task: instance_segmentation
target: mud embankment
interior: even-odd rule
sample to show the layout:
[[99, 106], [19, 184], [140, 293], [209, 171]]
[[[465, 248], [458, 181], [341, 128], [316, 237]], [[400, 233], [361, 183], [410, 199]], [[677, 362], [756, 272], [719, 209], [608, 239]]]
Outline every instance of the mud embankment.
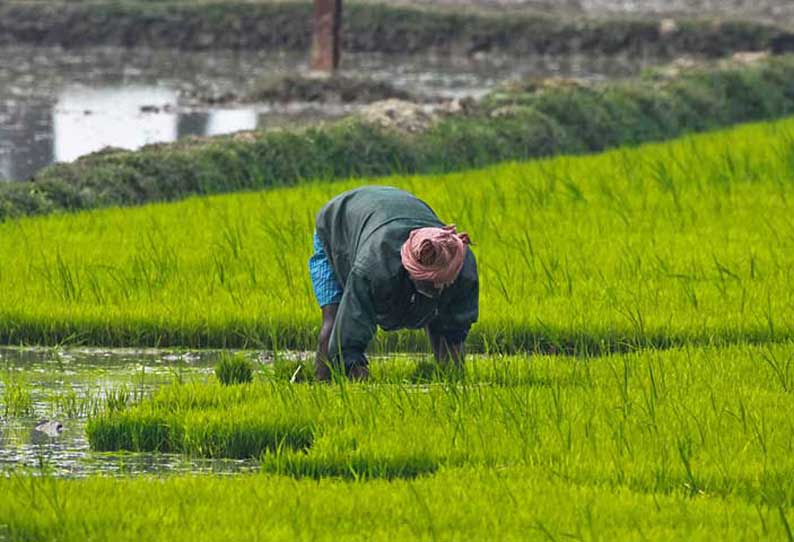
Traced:
[[568, 81], [527, 81], [496, 90], [479, 101], [459, 102], [431, 113], [420, 105], [397, 101], [378, 102], [361, 114], [340, 121], [301, 129], [246, 132], [215, 138], [186, 139], [173, 144], [152, 145], [137, 151], [108, 150], [44, 169], [30, 181], [0, 184], [0, 220], [26, 215], [173, 200], [189, 196], [290, 185], [313, 179], [317, 180], [463, 170], [499, 162], [554, 155], [596, 152], [617, 146], [656, 141], [744, 122], [779, 118], [794, 111], [794, 57], [784, 57], [713, 69], [675, 67], [641, 79], [600, 84], [584, 84]]
[[[794, 34], [784, 29], [757, 22], [646, 18], [591, 18], [548, 15], [494, 14], [443, 11], [370, 4], [354, 4], [347, 7], [344, 16], [344, 49], [351, 52], [407, 53], [433, 52], [461, 54], [493, 53], [515, 55], [539, 55], [580, 53], [667, 56], [690, 54], [721, 56], [737, 51], [768, 50], [779, 52], [794, 50]], [[0, 4], [0, 45], [25, 44], [71, 47], [104, 46], [175, 48], [187, 50], [227, 49], [306, 51], [310, 43], [310, 4], [288, 2], [266, 3], [220, 3], [170, 4], [145, 2], [103, 3], [11, 3]]]

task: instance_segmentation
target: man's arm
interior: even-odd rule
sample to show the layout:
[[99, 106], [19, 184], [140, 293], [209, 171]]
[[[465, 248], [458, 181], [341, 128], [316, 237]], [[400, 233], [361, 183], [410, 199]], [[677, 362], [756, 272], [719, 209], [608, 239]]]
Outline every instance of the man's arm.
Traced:
[[439, 364], [444, 365], [451, 361], [462, 368], [465, 353], [464, 344], [473, 323], [477, 321], [479, 313], [479, 282], [476, 272], [476, 264], [472, 254], [468, 254], [472, 263], [467, 277], [463, 277], [456, 282], [448, 293], [450, 297], [440, 309], [440, 314], [426, 327], [435, 358]]
[[375, 333], [376, 329], [375, 311], [371, 293], [369, 280], [354, 269], [348, 277], [340, 303], [336, 309], [324, 353], [329, 363], [323, 363], [324, 367], [335, 366], [348, 372], [354, 367], [364, 367], [368, 363], [365, 352]]
[[463, 340], [454, 340], [450, 341], [447, 337], [440, 333], [434, 332], [431, 326], [427, 326], [427, 332], [436, 361], [441, 365], [446, 366], [451, 361], [457, 366], [462, 366], [464, 361], [465, 352]]
[[339, 304], [332, 304], [322, 307], [322, 324], [318, 339], [318, 349], [315, 364], [316, 375], [319, 380], [328, 381], [331, 376], [328, 353], [330, 340], [339, 306]]

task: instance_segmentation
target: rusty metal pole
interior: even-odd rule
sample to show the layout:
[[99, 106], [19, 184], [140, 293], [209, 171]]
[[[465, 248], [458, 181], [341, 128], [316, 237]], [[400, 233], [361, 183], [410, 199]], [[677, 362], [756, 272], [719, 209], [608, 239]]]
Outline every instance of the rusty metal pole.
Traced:
[[313, 36], [311, 56], [311, 70], [331, 73], [338, 67], [340, 58], [340, 40], [341, 28], [342, 0], [314, 0], [313, 29]]

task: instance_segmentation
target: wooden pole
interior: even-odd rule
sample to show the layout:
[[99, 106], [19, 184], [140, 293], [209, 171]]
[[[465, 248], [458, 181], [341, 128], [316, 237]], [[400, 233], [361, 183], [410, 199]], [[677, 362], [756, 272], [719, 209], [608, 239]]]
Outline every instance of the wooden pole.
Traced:
[[340, 57], [340, 45], [342, 0], [314, 0], [313, 29], [313, 36], [311, 56], [311, 70], [330, 73], [338, 68]]

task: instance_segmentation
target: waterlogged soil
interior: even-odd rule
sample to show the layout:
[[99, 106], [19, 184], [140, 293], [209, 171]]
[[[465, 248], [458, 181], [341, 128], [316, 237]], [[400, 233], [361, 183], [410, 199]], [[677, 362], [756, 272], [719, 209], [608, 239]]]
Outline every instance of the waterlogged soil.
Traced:
[[[85, 429], [89, 413], [103, 403], [108, 395], [124, 389], [132, 400], [148, 395], [162, 385], [176, 381], [206, 380], [211, 374], [219, 352], [176, 352], [129, 350], [0, 349], [0, 475], [46, 472], [57, 476], [80, 477], [98, 473], [112, 475], [183, 472], [234, 473], [258, 469], [256, 461], [194, 459], [177, 454], [128, 453], [99, 453], [90, 451]], [[20, 380], [33, 398], [33, 412], [23, 416], [6, 416], [5, 393], [10, 378]], [[62, 424], [63, 431], [38, 431], [44, 420]]]
[[[67, 162], [108, 146], [130, 149], [191, 136], [210, 136], [246, 130], [298, 126], [326, 119], [333, 119], [356, 111], [363, 103], [263, 102], [229, 99], [254, 95], [265, 80], [306, 72], [306, 55], [230, 51], [190, 52], [143, 49], [97, 48], [77, 50], [29, 47], [0, 47], [0, 180], [25, 180], [52, 162]], [[582, 56], [559, 58], [537, 57], [514, 58], [489, 56], [459, 58], [446, 56], [398, 57], [373, 54], [345, 55], [340, 75], [386, 82], [396, 89], [432, 100], [447, 100], [480, 96], [503, 81], [531, 76], [560, 76], [595, 79], [630, 76], [657, 61], [653, 59], [605, 58]]]

